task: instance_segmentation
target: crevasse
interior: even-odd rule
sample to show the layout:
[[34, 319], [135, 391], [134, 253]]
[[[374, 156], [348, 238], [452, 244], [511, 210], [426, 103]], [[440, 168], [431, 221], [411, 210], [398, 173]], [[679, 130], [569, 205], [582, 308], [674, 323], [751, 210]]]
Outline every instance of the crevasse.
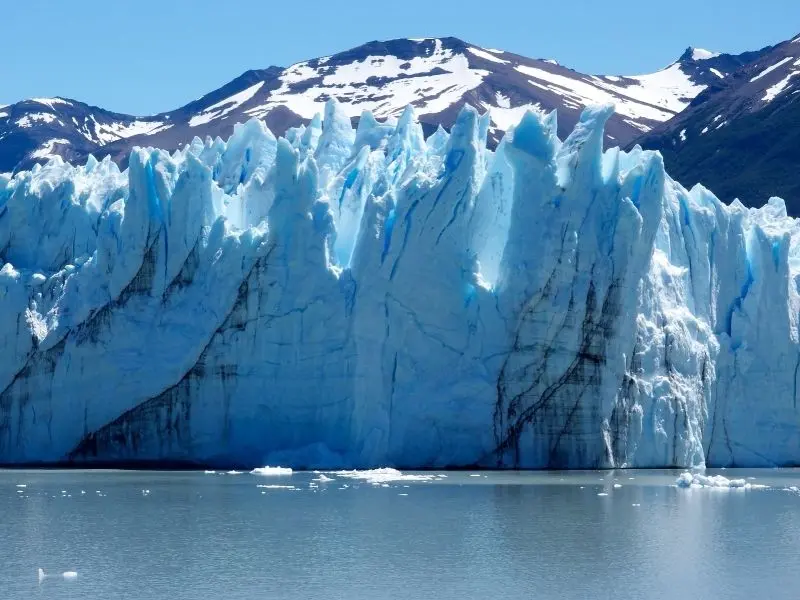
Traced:
[[800, 463], [798, 408], [798, 227], [777, 198], [758, 211], [722, 203], [701, 186], [687, 191], [668, 177], [657, 152], [602, 150], [603, 129], [612, 107], [589, 108], [564, 142], [556, 136], [556, 116], [529, 112], [492, 153], [486, 146], [488, 119], [466, 106], [449, 134], [441, 129], [426, 140], [411, 107], [395, 125], [363, 115], [356, 131], [333, 100], [321, 117], [277, 140], [259, 120], [238, 126], [230, 140], [194, 140], [180, 152], [135, 148], [125, 173], [108, 159], [74, 168], [58, 159], [0, 182], [0, 463], [126, 463], [155, 461], [338, 468], [480, 466], [510, 468], [560, 468], [787, 465]]

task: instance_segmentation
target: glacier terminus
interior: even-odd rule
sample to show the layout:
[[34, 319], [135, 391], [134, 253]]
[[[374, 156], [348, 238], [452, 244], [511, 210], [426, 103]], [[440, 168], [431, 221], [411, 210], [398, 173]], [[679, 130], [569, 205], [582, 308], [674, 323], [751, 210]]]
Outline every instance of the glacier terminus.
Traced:
[[0, 180], [0, 464], [116, 464], [172, 462], [212, 465], [282, 465], [298, 468], [436, 467], [575, 468], [797, 465], [800, 461], [800, 413], [797, 406], [800, 359], [800, 231], [777, 197], [759, 210], [724, 204], [700, 185], [688, 191], [668, 177], [657, 152], [603, 150], [604, 124], [614, 112], [609, 104], [586, 109], [569, 137], [559, 140], [556, 115], [529, 110], [492, 151], [487, 148], [490, 117], [465, 106], [449, 133], [441, 128], [426, 139], [412, 108], [382, 123], [366, 112], [356, 127], [333, 99], [322, 114], [278, 139], [256, 118], [238, 126], [229, 140], [198, 138], [175, 153], [136, 147], [124, 172], [108, 159], [74, 167], [56, 158]]

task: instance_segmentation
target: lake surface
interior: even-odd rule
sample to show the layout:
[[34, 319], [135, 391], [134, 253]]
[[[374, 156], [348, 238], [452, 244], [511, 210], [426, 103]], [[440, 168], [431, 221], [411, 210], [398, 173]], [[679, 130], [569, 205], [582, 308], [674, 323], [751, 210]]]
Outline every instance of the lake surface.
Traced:
[[[399, 598], [472, 599], [797, 598], [800, 593], [800, 494], [784, 488], [800, 485], [800, 470], [715, 471], [772, 487], [755, 490], [680, 489], [674, 486], [678, 471], [447, 473], [445, 478], [424, 472], [428, 480], [348, 477], [331, 473], [327, 482], [314, 473], [271, 476], [165, 472], [71, 471], [0, 471], [0, 598], [177, 600], [190, 599], [366, 599]], [[77, 571], [77, 579], [63, 579], [63, 571]], [[39, 583], [37, 568], [49, 575]]]

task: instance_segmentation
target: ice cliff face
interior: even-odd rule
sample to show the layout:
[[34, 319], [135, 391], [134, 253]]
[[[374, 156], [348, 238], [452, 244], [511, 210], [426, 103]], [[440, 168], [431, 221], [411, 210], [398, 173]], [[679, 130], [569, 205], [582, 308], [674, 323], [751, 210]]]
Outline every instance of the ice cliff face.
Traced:
[[465, 107], [449, 135], [441, 129], [426, 140], [410, 107], [396, 124], [381, 124], [365, 113], [356, 129], [333, 101], [324, 116], [278, 140], [256, 119], [238, 127], [229, 141], [197, 139], [181, 152], [135, 149], [124, 173], [108, 160], [74, 168], [57, 159], [0, 183], [0, 462], [189, 461], [210, 464], [282, 464], [295, 467], [454, 466], [585, 468], [711, 465], [779, 465], [800, 463], [797, 397], [800, 234], [778, 199], [758, 211], [723, 204], [701, 186], [688, 192], [666, 176], [658, 153], [602, 151], [603, 128], [611, 107], [588, 108], [567, 140], [558, 140], [555, 116], [529, 112], [492, 153], [485, 148], [489, 119]]

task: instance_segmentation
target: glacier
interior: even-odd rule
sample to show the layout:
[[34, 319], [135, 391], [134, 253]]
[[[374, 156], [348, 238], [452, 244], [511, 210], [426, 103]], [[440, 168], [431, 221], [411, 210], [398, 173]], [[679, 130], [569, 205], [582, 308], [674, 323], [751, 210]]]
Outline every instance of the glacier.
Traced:
[[278, 140], [258, 119], [237, 126], [230, 140], [198, 139], [172, 154], [154, 148], [135, 148], [124, 173], [108, 158], [76, 167], [55, 159], [0, 181], [0, 464], [193, 464], [214, 467], [278, 464], [295, 468], [591, 468], [794, 465], [800, 463], [800, 425], [798, 408], [800, 232], [777, 197], [759, 210], [724, 204], [700, 185], [688, 191], [668, 177], [658, 152], [603, 150], [603, 130], [614, 106], [588, 107], [567, 140], [557, 138], [557, 115], [529, 111], [492, 152], [486, 146], [490, 117], [465, 106], [449, 133], [440, 129], [426, 139], [411, 106], [396, 120], [379, 121], [366, 112], [356, 127], [333, 99], [322, 114]]

